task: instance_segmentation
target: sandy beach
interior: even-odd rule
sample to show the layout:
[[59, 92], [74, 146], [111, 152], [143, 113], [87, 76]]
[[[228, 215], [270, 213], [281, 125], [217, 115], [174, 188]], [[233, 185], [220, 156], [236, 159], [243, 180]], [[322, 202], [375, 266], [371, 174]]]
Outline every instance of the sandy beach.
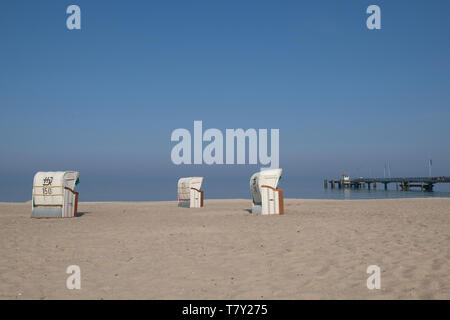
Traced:
[[[60, 219], [30, 219], [31, 203], [0, 203], [0, 299], [391, 299], [450, 299], [450, 199], [434, 198], [430, 199], [343, 200], [309, 200], [289, 199], [285, 201], [285, 214], [281, 216], [257, 216], [249, 212], [251, 200], [205, 200], [205, 208], [197, 209], [178, 208], [176, 202], [82, 202], [79, 206], [80, 217]], [[81, 269], [81, 290], [67, 290], [66, 285], [66, 267], [77, 264]], [[369, 290], [365, 284], [369, 275], [365, 272], [369, 265], [378, 265], [381, 269], [381, 290]]]

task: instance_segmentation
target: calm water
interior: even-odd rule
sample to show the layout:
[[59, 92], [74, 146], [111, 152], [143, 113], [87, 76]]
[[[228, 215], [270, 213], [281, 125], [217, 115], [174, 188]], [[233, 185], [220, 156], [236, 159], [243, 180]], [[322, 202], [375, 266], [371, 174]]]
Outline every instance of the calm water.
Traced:
[[[164, 201], [177, 199], [177, 177], [155, 179], [154, 177], [135, 178], [110, 176], [104, 177], [96, 177], [92, 175], [84, 175], [81, 179], [81, 183], [77, 188], [80, 193], [80, 201]], [[395, 185], [390, 186], [390, 190], [385, 191], [383, 185], [377, 189], [330, 189], [323, 189], [323, 182], [321, 178], [305, 180], [305, 179], [286, 176], [280, 181], [279, 188], [283, 189], [286, 198], [318, 199], [373, 199], [396, 198], [439, 197], [450, 197], [450, 184], [436, 184], [434, 192], [423, 192], [419, 190], [405, 191], [395, 191]], [[206, 176], [202, 188], [205, 192], [205, 199], [231, 199], [235, 198], [246, 199], [251, 199], [249, 187], [249, 180], [246, 176], [242, 178], [218, 178]], [[0, 201], [15, 202], [31, 200], [32, 180], [27, 176], [20, 179], [3, 179], [4, 184], [0, 184]]]

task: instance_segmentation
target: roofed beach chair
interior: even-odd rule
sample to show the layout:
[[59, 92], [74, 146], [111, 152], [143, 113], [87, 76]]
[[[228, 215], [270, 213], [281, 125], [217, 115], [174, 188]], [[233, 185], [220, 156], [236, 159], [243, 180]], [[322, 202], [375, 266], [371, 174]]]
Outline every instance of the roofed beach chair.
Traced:
[[78, 198], [78, 192], [74, 191], [75, 187], [79, 182], [79, 172], [66, 171], [64, 172], [39, 172], [35, 174], [33, 183], [32, 198], [32, 213], [31, 217], [36, 218], [71, 217], [77, 216]]
[[204, 201], [204, 192], [200, 189], [203, 181], [203, 177], [189, 177], [187, 178], [183, 178], [179, 179], [178, 184], [178, 207], [194, 208], [198, 208], [203, 207]]
[[250, 186], [253, 202], [252, 213], [265, 215], [278, 214], [284, 214], [284, 197], [283, 190], [276, 188], [281, 177], [282, 169], [272, 169], [270, 170], [264, 170], [257, 173], [253, 174], [250, 180]]

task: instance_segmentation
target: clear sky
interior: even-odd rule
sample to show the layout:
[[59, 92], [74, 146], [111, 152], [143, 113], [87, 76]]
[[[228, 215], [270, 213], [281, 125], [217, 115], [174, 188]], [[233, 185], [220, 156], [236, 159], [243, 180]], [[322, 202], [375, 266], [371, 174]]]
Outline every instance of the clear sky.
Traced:
[[[209, 197], [249, 197], [248, 179], [259, 166], [175, 166], [171, 161], [171, 132], [178, 127], [193, 130], [193, 120], [202, 120], [204, 128], [280, 128], [280, 165], [284, 170], [284, 180], [292, 184], [309, 181], [320, 184], [323, 178], [339, 175], [344, 172], [359, 176], [382, 176], [385, 162], [390, 161], [392, 176], [426, 176], [428, 156], [433, 157], [433, 175], [450, 175], [450, 41], [450, 1], [261, 1], [88, 1], [80, 0], [31, 1], [3, 0], [0, 5], [0, 201], [24, 201], [30, 199], [33, 173], [45, 170], [80, 170], [82, 200], [167, 200], [176, 198], [176, 179], [181, 176], [204, 175]], [[66, 29], [66, 9], [72, 3], [81, 7], [82, 30]], [[371, 3], [381, 6], [381, 30], [368, 30], [366, 26], [366, 9]], [[301, 196], [292, 188], [286, 188], [286, 196]]]

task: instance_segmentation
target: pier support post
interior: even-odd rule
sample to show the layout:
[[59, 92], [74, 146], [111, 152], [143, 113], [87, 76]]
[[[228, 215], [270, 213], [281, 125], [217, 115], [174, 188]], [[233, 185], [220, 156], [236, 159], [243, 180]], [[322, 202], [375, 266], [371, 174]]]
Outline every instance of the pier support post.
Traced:
[[376, 189], [377, 188], [377, 184], [375, 180], [373, 183], [373, 188]]
[[334, 189], [335, 187], [335, 180], [331, 180], [330, 184], [331, 182], [331, 188]]
[[328, 187], [328, 180], [325, 179], [324, 182], [324, 188], [327, 189]]
[[368, 190], [372, 189], [371, 188], [371, 183], [369, 182], [368, 181], [367, 186]]
[[384, 183], [384, 189], [387, 190], [388, 190], [388, 183]]
[[408, 191], [410, 189], [409, 182], [403, 181], [402, 180], [401, 187], [402, 191]]

